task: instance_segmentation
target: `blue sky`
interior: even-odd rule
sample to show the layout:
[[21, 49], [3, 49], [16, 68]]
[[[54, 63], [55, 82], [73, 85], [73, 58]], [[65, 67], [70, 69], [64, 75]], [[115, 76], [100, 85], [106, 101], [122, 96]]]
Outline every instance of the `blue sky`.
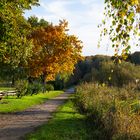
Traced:
[[[50, 22], [52, 22], [55, 24], [59, 23], [59, 20], [66, 19], [69, 23], [70, 34], [73, 34], [79, 37], [79, 39], [83, 41], [84, 48], [83, 49], [83, 55], [93, 55], [98, 54], [113, 55], [113, 50], [109, 46], [109, 42], [105, 37], [102, 43], [103, 44], [103, 46], [99, 48], [97, 47], [100, 31], [97, 26], [100, 24], [103, 18], [104, 2], [104, 0], [40, 0], [40, 6], [38, 7], [33, 7], [32, 10], [28, 11], [25, 12], [25, 17], [30, 17], [28, 16], [34, 15], [40, 18], [43, 18]], [[134, 49], [131, 51], [137, 50], [139, 49]]]

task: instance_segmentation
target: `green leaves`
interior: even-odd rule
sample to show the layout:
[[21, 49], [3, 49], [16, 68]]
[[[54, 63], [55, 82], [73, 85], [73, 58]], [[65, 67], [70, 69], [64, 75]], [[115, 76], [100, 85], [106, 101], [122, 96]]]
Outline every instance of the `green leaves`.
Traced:
[[38, 1], [39, 0], [29, 0], [31, 1], [25, 0], [12, 0], [14, 1], [6, 0], [1, 0], [0, 3], [0, 45], [0, 50], [4, 50], [5, 51], [0, 51], [0, 61], [5, 63], [9, 63], [14, 66], [18, 66], [22, 61], [22, 63], [26, 61], [27, 57], [29, 57], [31, 53], [31, 49], [32, 45], [31, 41], [28, 41], [26, 38], [29, 34], [31, 30], [30, 25], [26, 20], [23, 15], [23, 10], [28, 9], [32, 6], [30, 5], [36, 5]]
[[[104, 16], [105, 14], [105, 20], [103, 20], [102, 25], [99, 27], [102, 27], [101, 35], [100, 36], [102, 37], [108, 34], [111, 42], [112, 42], [112, 47], [116, 50], [115, 53], [118, 54], [120, 49], [119, 49], [120, 47], [122, 51], [122, 55], [129, 52], [131, 48], [130, 43], [129, 45], [131, 37], [136, 37], [139, 36], [137, 32], [138, 32], [139, 28], [139, 20], [137, 14], [139, 7], [140, 9], [140, 4], [139, 0], [124, 0], [126, 1], [120, 0], [105, 0], [105, 2], [106, 4]], [[111, 23], [113, 23], [109, 26], [107, 25]], [[137, 41], [136, 39], [132, 41]], [[133, 36], [132, 35], [133, 32]]]
[[32, 16], [28, 18], [28, 22], [29, 22], [32, 28], [45, 27], [47, 27], [49, 24], [49, 22], [45, 21], [47, 20], [41, 19], [39, 21], [38, 17], [34, 16]]

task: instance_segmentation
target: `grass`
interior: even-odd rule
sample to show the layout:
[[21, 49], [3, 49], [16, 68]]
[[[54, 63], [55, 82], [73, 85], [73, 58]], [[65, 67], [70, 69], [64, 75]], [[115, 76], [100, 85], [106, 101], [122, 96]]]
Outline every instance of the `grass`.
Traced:
[[125, 87], [119, 88], [111, 86], [106, 86], [98, 85], [94, 83], [85, 83], [77, 87], [75, 97], [75, 102], [78, 110], [86, 115], [90, 124], [92, 131], [93, 129], [92, 134], [96, 139], [105, 140], [140, 140], [140, 99], [140, 92], [139, 92], [136, 87], [135, 89], [130, 87], [130, 85]]
[[63, 91], [51, 91], [48, 93], [43, 93], [45, 94], [41, 93], [36, 95], [30, 96], [25, 96], [20, 99], [17, 99], [16, 96], [10, 96], [6, 97], [0, 101], [0, 113], [9, 113], [13, 112], [22, 111], [34, 105], [42, 103], [47, 100], [57, 96], [63, 93]]
[[40, 127], [39, 129], [32, 133], [26, 136], [26, 140], [90, 140], [90, 132], [88, 132], [88, 129], [85, 122], [85, 116], [78, 113], [75, 109], [73, 105], [72, 101], [68, 101], [68, 102], [58, 109], [58, 111], [54, 116], [54, 118], [47, 123]]
[[10, 87], [0, 87], [0, 91], [5, 91], [16, 90], [14, 88]]

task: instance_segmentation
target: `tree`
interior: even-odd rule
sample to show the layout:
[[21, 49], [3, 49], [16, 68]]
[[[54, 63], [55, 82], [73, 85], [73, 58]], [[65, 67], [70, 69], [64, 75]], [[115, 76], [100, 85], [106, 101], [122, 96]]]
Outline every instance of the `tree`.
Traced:
[[39, 21], [38, 17], [34, 16], [32, 16], [28, 18], [28, 21], [33, 29], [35, 29], [39, 27], [44, 27], [48, 26], [49, 23], [47, 23], [49, 22], [43, 19], [40, 19]]
[[26, 74], [26, 69], [23, 67], [17, 66], [19, 67], [13, 67], [12, 65], [4, 63], [0, 63], [0, 81], [4, 81], [8, 83], [6, 84], [9, 84], [13, 86], [15, 85], [15, 81], [21, 79], [23, 79], [27, 77]]
[[29, 37], [29, 40], [33, 40], [34, 46], [32, 52], [33, 50], [33, 56], [29, 59], [28, 63], [29, 71], [29, 76], [33, 77], [37, 77], [42, 76], [43, 81], [45, 84], [45, 81], [49, 80], [53, 80], [58, 73], [70, 73], [73, 71], [74, 67], [78, 60], [82, 59], [81, 53], [82, 47], [81, 42], [78, 38], [73, 35], [69, 35], [67, 34], [68, 28], [67, 30], [68, 23], [64, 20], [60, 21], [59, 25], [48, 24], [48, 26], [44, 26], [44, 27], [41, 26], [37, 28], [33, 31]]
[[22, 1], [24, 0], [1, 0], [0, 3], [0, 45], [0, 62], [7, 63], [15, 67], [19, 65], [19, 63], [23, 63], [26, 59], [31, 53], [32, 42], [27, 40], [27, 36], [30, 32], [30, 25], [26, 20], [23, 15], [23, 11], [27, 9], [31, 9], [32, 4], [33, 5], [37, 5], [38, 4], [38, 0], [29, 0], [31, 1], [26, 0]]
[[[123, 57], [126, 58], [128, 53], [130, 52], [131, 45], [130, 44], [130, 40], [132, 37], [132, 32], [134, 36], [134, 37], [139, 36], [138, 29], [139, 31], [140, 25], [139, 21], [140, 5], [140, 0], [105, 0], [106, 5], [105, 10], [105, 21], [104, 19], [102, 25], [103, 29], [101, 33], [101, 37], [103, 35], [109, 34], [110, 39], [112, 43], [112, 47], [115, 48], [115, 56], [118, 56], [118, 52], [121, 50], [122, 54]], [[108, 22], [106, 22], [110, 19], [111, 24]], [[137, 46], [138, 46], [137, 42], [136, 45]], [[108, 24], [110, 25], [107, 25]], [[136, 41], [136, 38], [135, 39]], [[121, 49], [122, 48], [122, 51]]]
[[3, 80], [7, 80], [10, 82], [14, 83], [17, 79], [25, 76], [23, 65], [27, 62], [27, 59], [31, 56], [32, 52], [32, 48], [33, 44], [32, 41], [27, 40], [27, 36], [31, 33], [32, 30], [30, 25], [27, 21], [23, 16], [24, 10], [30, 10], [32, 5], [38, 5], [38, 0], [29, 0], [31, 1], [25, 0], [11, 0], [1, 0], [0, 3], [0, 79]]
[[129, 59], [130, 59], [131, 62], [137, 65], [140, 65], [140, 52], [136, 52], [132, 54], [131, 54]]

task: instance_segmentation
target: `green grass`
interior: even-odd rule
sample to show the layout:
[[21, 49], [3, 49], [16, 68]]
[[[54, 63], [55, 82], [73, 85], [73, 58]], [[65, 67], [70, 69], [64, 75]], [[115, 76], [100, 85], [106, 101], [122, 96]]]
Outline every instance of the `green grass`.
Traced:
[[10, 87], [0, 87], [0, 91], [5, 91], [16, 90], [14, 88]]
[[89, 135], [88, 129], [85, 122], [85, 116], [78, 113], [75, 109], [73, 105], [72, 101], [69, 101], [57, 110], [59, 111], [55, 114], [53, 119], [46, 124], [45, 124], [42, 126], [37, 130], [33, 133], [32, 133], [27, 136], [26, 136], [25, 140], [90, 140]]
[[20, 111], [24, 110], [34, 105], [42, 103], [47, 100], [57, 96], [61, 94], [62, 93], [64, 92], [62, 91], [50, 91], [49, 93], [47, 92], [43, 94], [44, 93], [36, 94], [38, 95], [29, 96], [25, 96], [20, 99], [16, 99], [18, 98], [15, 96], [10, 96], [6, 97], [0, 101], [0, 113], [8, 113]]

